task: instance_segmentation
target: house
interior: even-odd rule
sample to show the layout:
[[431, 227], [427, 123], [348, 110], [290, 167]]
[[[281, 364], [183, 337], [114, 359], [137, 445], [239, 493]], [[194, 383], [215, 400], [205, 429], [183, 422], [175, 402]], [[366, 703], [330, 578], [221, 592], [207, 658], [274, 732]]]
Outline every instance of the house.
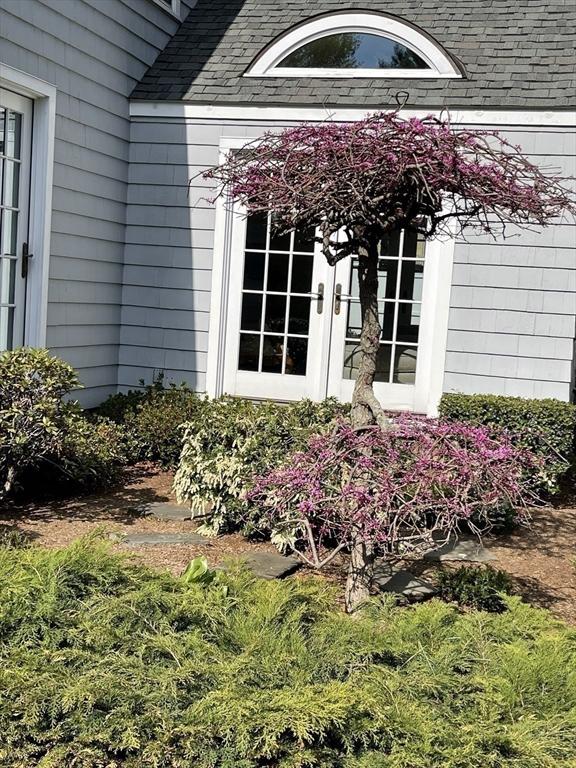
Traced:
[[[561, 0], [365, 0], [343, 4], [335, 0], [63, 0], [0, 0], [0, 72], [3, 142], [2, 253], [0, 279], [0, 346], [46, 345], [77, 368], [84, 383], [83, 403], [93, 407], [112, 392], [134, 387], [158, 374], [216, 396], [224, 392], [252, 398], [349, 397], [353, 386], [359, 315], [353, 260], [329, 268], [307, 232], [278, 237], [266, 218], [247, 218], [220, 200], [200, 174], [229, 151], [269, 130], [306, 121], [356, 119], [371, 111], [401, 108], [404, 115], [449, 114], [454, 125], [497, 129], [540, 165], [576, 176], [575, 62], [573, 53], [576, 7]], [[511, 231], [500, 242], [481, 236], [423, 243], [406, 233], [383, 244], [380, 269], [383, 333], [376, 388], [383, 405], [434, 414], [443, 390], [568, 399], [573, 398], [576, 321], [576, 226], [566, 219], [542, 231]]]

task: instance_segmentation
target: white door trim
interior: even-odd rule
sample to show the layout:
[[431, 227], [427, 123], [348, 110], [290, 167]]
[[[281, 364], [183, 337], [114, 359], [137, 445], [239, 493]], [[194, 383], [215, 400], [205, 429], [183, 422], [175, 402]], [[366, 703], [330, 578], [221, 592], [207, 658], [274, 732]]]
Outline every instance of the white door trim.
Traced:
[[46, 334], [52, 199], [54, 153], [56, 88], [46, 82], [0, 62], [0, 88], [31, 98], [33, 103], [31, 175], [28, 244], [33, 257], [30, 263], [27, 288], [24, 344], [28, 346], [46, 346]]

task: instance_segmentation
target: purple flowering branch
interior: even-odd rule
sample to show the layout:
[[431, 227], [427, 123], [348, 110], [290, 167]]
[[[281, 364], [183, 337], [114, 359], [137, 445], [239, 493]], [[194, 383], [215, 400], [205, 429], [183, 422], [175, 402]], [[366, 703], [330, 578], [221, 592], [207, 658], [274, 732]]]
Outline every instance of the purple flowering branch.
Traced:
[[307, 450], [293, 455], [287, 464], [257, 479], [249, 495], [251, 501], [263, 505], [269, 512], [271, 526], [275, 534], [292, 541], [295, 552], [312, 567], [322, 568], [341, 552], [350, 549], [359, 538], [389, 558], [404, 558], [416, 555], [454, 534], [464, 522], [469, 530], [479, 535], [490, 528], [495, 512], [509, 512], [522, 524], [528, 520], [528, 507], [538, 501], [530, 478], [543, 469], [543, 462], [528, 451], [514, 445], [506, 434], [495, 438], [487, 428], [455, 423], [447, 424], [417, 416], [401, 415], [395, 419], [391, 428], [383, 432], [378, 428], [357, 430], [341, 422], [331, 435], [312, 437]]
[[[565, 186], [567, 179], [543, 171], [494, 130], [454, 129], [449, 121], [432, 117], [403, 119], [396, 113], [378, 113], [356, 122], [308, 124], [269, 133], [247, 144], [240, 152], [231, 152], [223, 164], [204, 173], [206, 177], [218, 181], [219, 191], [242, 203], [251, 213], [273, 211], [277, 228], [284, 231], [299, 227], [320, 229], [324, 254], [332, 265], [349, 254], [356, 254], [371, 236], [403, 228], [414, 229], [428, 238], [443, 234], [461, 233], [466, 228], [496, 235], [503, 234], [508, 223], [523, 227], [547, 225], [564, 212], [576, 212], [574, 194]], [[335, 238], [343, 230], [347, 238]]]

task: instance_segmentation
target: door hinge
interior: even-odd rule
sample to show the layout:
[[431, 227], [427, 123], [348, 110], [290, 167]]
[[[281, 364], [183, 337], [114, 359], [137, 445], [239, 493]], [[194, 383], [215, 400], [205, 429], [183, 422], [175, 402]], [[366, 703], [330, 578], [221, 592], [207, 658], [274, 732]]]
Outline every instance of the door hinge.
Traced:
[[24, 242], [22, 246], [22, 256], [21, 275], [23, 279], [27, 278], [29, 269], [29, 259], [33, 258], [33, 254], [29, 252], [29, 247], [27, 242]]

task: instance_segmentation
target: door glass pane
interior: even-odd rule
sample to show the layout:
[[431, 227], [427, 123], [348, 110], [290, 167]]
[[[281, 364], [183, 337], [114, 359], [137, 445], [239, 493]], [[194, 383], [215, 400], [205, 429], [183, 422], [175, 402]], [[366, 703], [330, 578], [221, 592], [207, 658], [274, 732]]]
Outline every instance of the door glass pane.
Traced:
[[245, 293], [243, 297], [241, 323], [241, 330], [248, 331], [260, 331], [261, 327], [263, 298], [262, 294]]
[[287, 344], [286, 367], [285, 374], [294, 375], [304, 376], [306, 373], [308, 350], [308, 339], [288, 337]]
[[[394, 233], [381, 240], [380, 254], [386, 257], [379, 260], [378, 276], [379, 280], [378, 298], [382, 337], [377, 365], [376, 381], [389, 383], [414, 384], [415, 380], [423, 288], [424, 262], [424, 240], [415, 234]], [[345, 379], [354, 379], [357, 373], [359, 354], [359, 339], [361, 327], [361, 309], [359, 301], [358, 265], [356, 259], [351, 267], [350, 294], [353, 298], [348, 300], [348, 313], [343, 374]]]
[[264, 284], [265, 262], [266, 258], [265, 253], [253, 253], [247, 252], [245, 256], [244, 281], [243, 284], [244, 289], [255, 290], [262, 290]]
[[[306, 375], [310, 321], [313, 305], [311, 294], [314, 256], [312, 252], [314, 244], [309, 234], [302, 234], [297, 231], [280, 236], [271, 232], [271, 217], [249, 217], [247, 224], [243, 282], [238, 365], [239, 370], [290, 375]], [[300, 249], [309, 249], [309, 253], [293, 253], [297, 244]], [[262, 248], [261, 252], [252, 249]]]
[[6, 117], [5, 154], [9, 157], [16, 158], [20, 158], [21, 114], [10, 111], [7, 110]]
[[395, 349], [395, 360], [393, 381], [396, 383], [407, 384], [415, 384], [417, 356], [417, 347], [413, 346], [407, 346], [397, 345]]
[[315, 244], [315, 232], [313, 228], [305, 230], [296, 230], [295, 234], [294, 251], [310, 253], [314, 252]]
[[247, 221], [246, 248], [249, 249], [266, 250], [267, 225], [267, 216], [264, 214], [256, 214], [249, 217]]
[[19, 180], [20, 164], [6, 159], [3, 161], [3, 195], [2, 202], [4, 206], [16, 208], [18, 207]]
[[259, 367], [259, 360], [261, 337], [255, 334], [240, 334], [239, 370], [252, 371], [258, 371]]
[[13, 345], [14, 329], [14, 308], [0, 306], [0, 350], [7, 350], [12, 349]]
[[313, 255], [294, 254], [293, 258], [291, 282], [291, 291], [294, 293], [307, 293], [311, 291], [312, 284], [313, 264]]
[[4, 209], [2, 212], [2, 251], [4, 255], [16, 255], [17, 235], [18, 214], [16, 211]]
[[398, 304], [398, 322], [396, 336], [397, 341], [417, 343], [419, 335], [419, 313], [415, 317], [414, 310], [416, 306], [419, 310], [420, 305], [408, 304]]
[[[355, 380], [357, 376], [360, 359], [360, 346], [358, 342], [346, 341], [345, 345], [343, 378]], [[375, 382], [389, 382], [390, 378], [390, 365], [392, 349], [392, 345], [388, 344], [381, 344], [377, 359]]]
[[284, 336], [278, 336], [264, 335], [263, 340], [262, 372], [271, 373], [282, 373], [284, 348]]
[[15, 283], [17, 263], [15, 259], [10, 259], [4, 258], [0, 260], [0, 304], [13, 304], [15, 300]]
[[264, 324], [264, 330], [268, 331], [283, 332], [285, 327], [287, 298], [286, 296], [268, 295], [266, 299], [266, 304]]
[[399, 298], [402, 300], [407, 300], [422, 301], [422, 288], [424, 265], [422, 262], [412, 261], [405, 261], [402, 265], [400, 292]]
[[291, 233], [281, 233], [276, 230], [271, 222], [270, 241], [270, 250], [285, 251], [289, 251], [291, 244]]
[[271, 253], [269, 256], [269, 263], [267, 285], [267, 291], [286, 292], [287, 290], [289, 265], [289, 253]]
[[288, 332], [292, 334], [307, 335], [309, 331], [310, 315], [310, 308], [311, 302], [310, 298], [300, 297], [291, 297], [289, 315]]

